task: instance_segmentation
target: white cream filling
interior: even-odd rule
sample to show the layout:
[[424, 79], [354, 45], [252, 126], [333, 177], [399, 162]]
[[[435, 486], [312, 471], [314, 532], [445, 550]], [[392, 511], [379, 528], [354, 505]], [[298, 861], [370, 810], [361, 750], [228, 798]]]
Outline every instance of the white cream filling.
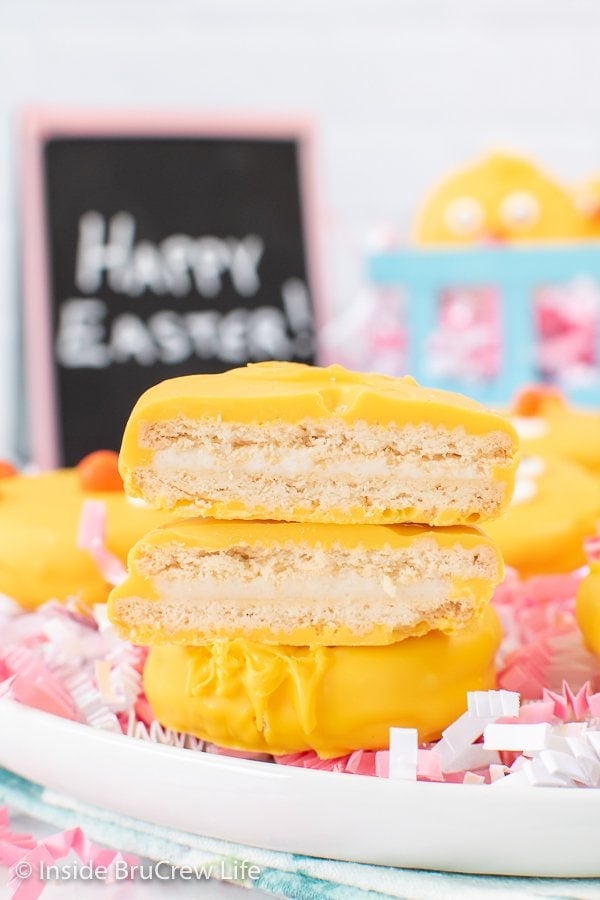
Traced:
[[379, 581], [350, 574], [337, 577], [316, 577], [309, 580], [290, 578], [275, 581], [265, 577], [258, 577], [249, 581], [233, 578], [222, 580], [198, 577], [192, 580], [164, 575], [154, 576], [153, 583], [160, 600], [176, 603], [190, 603], [202, 606], [215, 602], [231, 605], [243, 604], [244, 608], [250, 608], [267, 603], [282, 605], [287, 609], [299, 603], [309, 603], [314, 607], [322, 604], [351, 602], [364, 605], [368, 602], [403, 601], [427, 610], [434, 608], [448, 599], [450, 581], [442, 579], [430, 579], [411, 584], [395, 583], [387, 576], [380, 577]]
[[[158, 474], [167, 476], [184, 471], [208, 477], [233, 471], [248, 475], [258, 475], [262, 473], [289, 478], [312, 474], [323, 470], [322, 450], [315, 448], [291, 448], [275, 455], [258, 448], [249, 449], [245, 458], [236, 457], [235, 462], [228, 462], [228, 458], [198, 449], [181, 449], [172, 448], [154, 451], [154, 468]], [[380, 477], [384, 478], [393, 473], [394, 477], [401, 477], [407, 480], [422, 480], [427, 473], [428, 463], [400, 461], [391, 466], [384, 458], [368, 459], [354, 457], [336, 462], [327, 460], [327, 475], [349, 475], [363, 478]], [[469, 465], [462, 462], [458, 466], [451, 460], [447, 465], [451, 467], [453, 479], [468, 480], [481, 477], [481, 468], [475, 464]], [[437, 469], [440, 462], [431, 462]]]

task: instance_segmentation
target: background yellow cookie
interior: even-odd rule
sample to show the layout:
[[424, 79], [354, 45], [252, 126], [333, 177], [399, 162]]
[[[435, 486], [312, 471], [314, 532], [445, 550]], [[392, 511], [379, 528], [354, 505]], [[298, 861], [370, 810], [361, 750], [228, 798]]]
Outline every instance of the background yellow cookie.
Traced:
[[596, 532], [596, 524], [600, 516], [600, 481], [578, 464], [548, 455], [544, 456], [524, 456], [519, 466], [513, 500], [505, 516], [486, 525], [486, 531], [498, 545], [506, 564], [515, 568], [524, 576], [537, 574], [568, 572], [586, 563], [582, 541]]
[[576, 600], [576, 618], [583, 635], [585, 644], [596, 656], [600, 657], [600, 561], [595, 561], [590, 563], [590, 571], [580, 584]]
[[519, 436], [523, 455], [551, 454], [579, 464], [593, 473], [600, 475], [600, 415], [597, 411], [577, 409], [568, 405], [560, 392], [549, 386], [536, 385], [522, 390], [516, 399], [510, 418]]
[[83, 500], [88, 499], [103, 500], [107, 510], [107, 547], [124, 562], [131, 546], [148, 531], [164, 522], [166, 514], [130, 505], [122, 490], [87, 491], [82, 488], [79, 473], [74, 469], [57, 471], [31, 476], [17, 476], [5, 478], [0, 482], [0, 592], [12, 597], [25, 607], [32, 608], [50, 599], [62, 601], [71, 596], [88, 605], [105, 601], [110, 587], [103, 579], [96, 565], [87, 552], [76, 548], [77, 531]]

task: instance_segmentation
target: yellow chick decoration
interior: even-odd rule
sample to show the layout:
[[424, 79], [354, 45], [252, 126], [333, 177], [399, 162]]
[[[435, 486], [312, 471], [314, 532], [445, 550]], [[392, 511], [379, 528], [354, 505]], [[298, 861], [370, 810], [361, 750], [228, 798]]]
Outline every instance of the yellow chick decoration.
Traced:
[[418, 216], [414, 230], [414, 239], [419, 244], [467, 245], [479, 242], [520, 242], [581, 239], [586, 237], [587, 221], [576, 205], [574, 193], [565, 188], [527, 159], [514, 155], [494, 153], [452, 175], [435, 189], [425, 203]]

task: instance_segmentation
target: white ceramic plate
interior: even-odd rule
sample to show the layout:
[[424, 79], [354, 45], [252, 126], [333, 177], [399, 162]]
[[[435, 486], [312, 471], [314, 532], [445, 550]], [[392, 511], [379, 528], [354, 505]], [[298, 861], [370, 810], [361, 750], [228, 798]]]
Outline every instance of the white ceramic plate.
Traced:
[[175, 749], [92, 729], [3, 699], [0, 703], [0, 765], [24, 777], [85, 802], [151, 822], [217, 838], [281, 851], [384, 865], [487, 874], [556, 876], [600, 876], [600, 790], [416, 783], [295, 768]]

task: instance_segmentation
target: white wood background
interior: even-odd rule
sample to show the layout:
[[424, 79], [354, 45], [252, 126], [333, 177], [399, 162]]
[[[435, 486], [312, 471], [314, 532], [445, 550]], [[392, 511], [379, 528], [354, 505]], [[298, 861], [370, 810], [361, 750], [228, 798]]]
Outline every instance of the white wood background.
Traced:
[[26, 104], [115, 105], [206, 110], [297, 111], [314, 113], [319, 127], [322, 194], [329, 296], [338, 308], [354, 299], [360, 287], [360, 247], [368, 232], [382, 222], [393, 222], [405, 230], [415, 205], [429, 184], [445, 170], [493, 146], [514, 147], [539, 158], [558, 174], [575, 181], [600, 170], [600, 2], [591, 0], [309, 0], [0, 0], [0, 456], [15, 455], [17, 413], [23, 399], [17, 358], [19, 297], [16, 169], [20, 160], [15, 131], [19, 112]]

